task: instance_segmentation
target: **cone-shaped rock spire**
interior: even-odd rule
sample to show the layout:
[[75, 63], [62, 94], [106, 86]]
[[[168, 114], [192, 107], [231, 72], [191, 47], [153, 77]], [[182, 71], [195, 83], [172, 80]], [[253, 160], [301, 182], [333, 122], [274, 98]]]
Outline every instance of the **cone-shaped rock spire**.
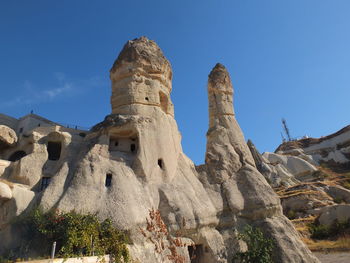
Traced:
[[[209, 117], [209, 129], [207, 133], [207, 143], [206, 162], [214, 175], [221, 177], [229, 176], [230, 173], [238, 171], [243, 165], [248, 163], [253, 166], [255, 166], [254, 161], [245, 141], [243, 134], [234, 116], [233, 103], [233, 89], [229, 73], [223, 65], [218, 63], [209, 74], [208, 83]], [[218, 167], [222, 167], [222, 169], [217, 169]]]
[[140, 38], [129, 41], [125, 44], [117, 59], [114, 63], [110, 71], [110, 78], [112, 82], [112, 91], [111, 102], [113, 114], [136, 114], [147, 115], [149, 108], [143, 107], [146, 105], [161, 108], [165, 113], [173, 115], [173, 106], [170, 100], [172, 73], [170, 62], [166, 59], [158, 45], [154, 41], [150, 40], [145, 37]]
[[210, 127], [214, 126], [220, 116], [230, 115], [232, 116], [234, 115], [233, 104], [233, 88], [229, 74], [225, 67], [221, 64], [217, 63], [215, 67], [212, 70], [209, 75], [208, 82], [209, 113]]

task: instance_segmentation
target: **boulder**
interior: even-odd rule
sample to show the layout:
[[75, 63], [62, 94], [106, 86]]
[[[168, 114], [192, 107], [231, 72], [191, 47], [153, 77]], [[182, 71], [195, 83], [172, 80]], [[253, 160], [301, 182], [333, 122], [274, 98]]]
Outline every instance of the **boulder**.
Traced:
[[9, 185], [6, 183], [2, 181], [0, 181], [0, 202], [2, 201], [6, 201], [11, 199], [12, 197], [12, 191]]
[[350, 190], [338, 185], [325, 185], [323, 188], [324, 191], [334, 199], [338, 199], [339, 201], [343, 201], [347, 203], [350, 203]]
[[317, 168], [313, 165], [305, 160], [295, 156], [282, 155], [274, 153], [265, 152], [263, 155], [270, 163], [274, 165], [278, 164], [282, 164], [290, 173], [294, 175], [297, 179], [306, 175], [311, 174], [316, 171], [317, 171]]
[[279, 163], [271, 165], [268, 160], [261, 155], [254, 145], [251, 140], [248, 140], [247, 144], [251, 152], [255, 162], [255, 164], [260, 173], [263, 174], [266, 179], [271, 186], [276, 187], [284, 186], [285, 187], [293, 186], [299, 182], [288, 170], [284, 165]]
[[350, 219], [350, 205], [348, 204], [338, 204], [340, 205], [336, 205], [325, 207], [320, 211], [320, 215], [318, 219], [318, 220], [321, 225], [325, 225], [329, 226], [333, 224], [335, 221], [342, 222], [346, 221]]
[[11, 146], [14, 145], [17, 141], [17, 137], [16, 132], [7, 126], [3, 125], [0, 125], [0, 144], [7, 146]]

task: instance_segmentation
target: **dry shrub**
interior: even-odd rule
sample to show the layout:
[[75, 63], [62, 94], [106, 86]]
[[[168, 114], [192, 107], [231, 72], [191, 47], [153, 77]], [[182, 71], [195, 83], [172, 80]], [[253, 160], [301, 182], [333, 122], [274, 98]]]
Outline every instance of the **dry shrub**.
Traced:
[[[149, 212], [149, 218], [146, 218], [147, 224], [145, 229], [140, 228], [140, 231], [145, 238], [154, 244], [154, 249], [156, 254], [160, 256], [162, 260], [167, 259], [175, 263], [185, 263], [186, 258], [177, 251], [181, 248], [189, 246], [194, 246], [194, 242], [189, 244], [182, 241], [179, 235], [179, 232], [176, 233], [176, 237], [171, 236], [160, 214], [160, 211], [152, 208]], [[183, 220], [183, 227], [185, 224], [185, 220]]]

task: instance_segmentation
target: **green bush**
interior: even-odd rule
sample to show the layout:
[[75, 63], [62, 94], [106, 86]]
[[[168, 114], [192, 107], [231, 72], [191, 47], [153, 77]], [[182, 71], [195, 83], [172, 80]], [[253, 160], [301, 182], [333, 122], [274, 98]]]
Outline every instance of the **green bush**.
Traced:
[[341, 222], [335, 221], [332, 225], [328, 226], [320, 224], [316, 222], [308, 225], [310, 233], [311, 233], [311, 238], [318, 239], [326, 239], [331, 238], [350, 233], [350, 220], [349, 220]]
[[340, 197], [337, 197], [333, 199], [335, 203], [340, 204], [345, 201]]
[[272, 251], [274, 247], [274, 242], [272, 239], [265, 237], [261, 230], [258, 228], [253, 227], [247, 224], [243, 232], [238, 235], [238, 240], [242, 240], [246, 243], [248, 248], [246, 252], [238, 252], [233, 259], [233, 262], [250, 263], [272, 263]]
[[347, 189], [350, 189], [350, 182], [346, 181], [342, 183], [342, 186]]
[[114, 227], [109, 219], [105, 220], [101, 224], [98, 220], [96, 215], [89, 214], [85, 215], [79, 214], [73, 211], [68, 213], [60, 212], [56, 210], [44, 213], [39, 209], [34, 209], [29, 215], [19, 218], [14, 224], [17, 229], [21, 229], [24, 235], [21, 243], [17, 249], [8, 252], [8, 258], [12, 260], [11, 255], [26, 257], [31, 256], [35, 250], [37, 256], [41, 257], [50, 255], [51, 246], [56, 240], [56, 257], [61, 257], [65, 258], [72, 257], [110, 254], [114, 262], [129, 262], [129, 254], [126, 246], [127, 242], [126, 236]]
[[287, 218], [291, 220], [294, 219], [296, 219], [297, 215], [296, 217], [296, 211], [295, 211], [291, 209], [291, 211], [290, 209], [287, 213]]

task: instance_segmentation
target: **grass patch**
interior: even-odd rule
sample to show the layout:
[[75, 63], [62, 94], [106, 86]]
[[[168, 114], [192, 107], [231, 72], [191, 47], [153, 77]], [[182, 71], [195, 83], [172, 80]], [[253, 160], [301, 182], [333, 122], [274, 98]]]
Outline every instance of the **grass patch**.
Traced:
[[349, 220], [342, 222], [338, 222], [336, 221], [331, 225], [330, 226], [319, 224], [316, 222], [309, 224], [309, 230], [311, 234], [311, 238], [316, 239], [327, 239], [339, 237], [340, 235], [349, 234], [350, 236], [350, 220]]
[[350, 190], [350, 182], [348, 181], [344, 181], [342, 184], [343, 187]]
[[350, 249], [350, 236], [344, 236], [340, 237], [336, 240], [314, 240], [307, 238], [302, 238], [303, 241], [308, 247], [311, 251], [349, 251]]

